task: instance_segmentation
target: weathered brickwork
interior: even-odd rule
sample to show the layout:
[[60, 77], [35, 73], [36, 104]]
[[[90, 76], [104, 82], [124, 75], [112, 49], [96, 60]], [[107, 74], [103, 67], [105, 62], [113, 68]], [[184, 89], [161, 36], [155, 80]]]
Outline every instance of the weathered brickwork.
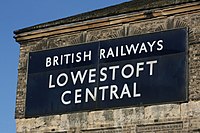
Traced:
[[99, 29], [91, 30], [87, 32], [86, 37], [86, 42], [98, 41], [101, 40], [110, 39], [117, 38], [125, 36], [125, 32], [123, 26], [121, 25], [122, 26], [112, 27], [108, 27], [104, 29], [103, 28]]
[[[71, 31], [67, 33], [61, 33], [32, 39], [28, 40], [20, 41], [20, 57], [18, 71], [18, 80], [16, 106], [16, 117], [17, 131], [18, 133], [31, 132], [42, 133], [40, 132], [73, 133], [142, 133], [146, 132], [159, 133], [200, 133], [200, 8], [197, 10], [187, 11], [186, 9], [181, 12], [183, 13], [173, 13], [169, 15], [158, 17], [154, 16], [141, 19], [135, 21], [134, 19], [127, 20], [118, 24], [101, 26], [97, 28], [90, 28], [82, 30]], [[155, 32], [183, 27], [188, 29], [188, 67], [189, 65], [188, 73], [188, 94], [189, 98], [187, 103], [178, 103], [158, 105], [122, 108], [96, 111], [88, 111], [77, 113], [57, 115], [47, 116], [35, 118], [25, 118], [26, 83], [27, 79], [27, 65], [29, 52], [38, 51], [55, 48], [62, 47], [101, 40], [109, 39]], [[122, 15], [115, 16], [115, 18], [119, 17], [123, 19]], [[200, 4], [199, 2], [195, 2], [195, 6]], [[174, 5], [169, 8], [175, 7], [180, 5]], [[190, 3], [185, 3], [185, 5], [190, 4]], [[135, 13], [142, 13], [141, 12], [134, 12]], [[156, 11], [158, 9], [152, 9]]]

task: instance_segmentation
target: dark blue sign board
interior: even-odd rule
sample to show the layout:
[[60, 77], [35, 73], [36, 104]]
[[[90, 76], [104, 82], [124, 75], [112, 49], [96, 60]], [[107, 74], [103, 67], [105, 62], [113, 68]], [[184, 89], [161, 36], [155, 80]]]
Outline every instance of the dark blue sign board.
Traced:
[[159, 104], [163, 103], [180, 102], [187, 101], [188, 95], [187, 88], [187, 64], [187, 29], [175, 29], [172, 30], [148, 34], [95, 42], [74, 46], [60, 48], [36, 52], [31, 52], [29, 55], [28, 76], [27, 87], [26, 106], [25, 117], [35, 117], [39, 116], [86, 111], [133, 106]]

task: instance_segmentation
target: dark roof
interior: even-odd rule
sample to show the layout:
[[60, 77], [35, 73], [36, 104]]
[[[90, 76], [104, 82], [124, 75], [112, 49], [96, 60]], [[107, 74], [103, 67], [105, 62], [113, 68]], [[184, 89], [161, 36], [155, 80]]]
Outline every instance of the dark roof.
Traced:
[[150, 9], [160, 7], [164, 7], [172, 5], [182, 4], [185, 3], [199, 1], [197, 0], [133, 0], [131, 1], [125, 2], [120, 4], [104, 8], [88, 12], [60, 19], [57, 20], [44, 23], [29, 27], [21, 29], [14, 31], [15, 34], [19, 34], [21, 33], [39, 29], [41, 29], [55, 26], [72, 23], [89, 20], [105, 17], [106, 17], [123, 14], [126, 13], [133, 12]]

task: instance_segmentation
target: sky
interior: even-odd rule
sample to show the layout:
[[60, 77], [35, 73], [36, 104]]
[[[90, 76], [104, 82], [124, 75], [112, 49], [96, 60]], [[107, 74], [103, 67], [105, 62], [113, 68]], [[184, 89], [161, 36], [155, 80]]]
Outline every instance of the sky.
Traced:
[[130, 0], [31, 0], [33, 1], [27, 0], [1, 0], [0, 9], [0, 133], [16, 133], [15, 117], [14, 119], [16, 97], [17, 81], [18, 66], [19, 54], [19, 44], [15, 41], [13, 31], [23, 28], [50, 21], [59, 19], [94, 10], [102, 8], [124, 2], [128, 1]]

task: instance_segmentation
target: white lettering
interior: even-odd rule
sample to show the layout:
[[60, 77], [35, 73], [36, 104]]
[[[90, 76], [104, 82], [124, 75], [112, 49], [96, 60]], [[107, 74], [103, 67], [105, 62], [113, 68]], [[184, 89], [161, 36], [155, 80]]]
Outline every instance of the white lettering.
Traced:
[[114, 57], [114, 52], [113, 54], [112, 48], [109, 48], [107, 56], [108, 59], [109, 57], [110, 56]]
[[101, 82], [106, 81], [107, 77], [107, 74], [103, 71], [107, 71], [107, 69], [108, 68], [104, 67], [100, 69], [100, 75], [104, 77], [100, 77], [100, 80]]
[[71, 72], [71, 74], [72, 80], [74, 85], [75, 85], [79, 77], [81, 84], [83, 84], [84, 80], [88, 70], [85, 70], [83, 76], [81, 72], [82, 71], [78, 71], [76, 74], [76, 75], [75, 77], [73, 72]]
[[154, 51], [153, 50], [153, 47], [156, 42], [157, 41], [153, 41], [152, 45], [150, 42], [147, 42], [147, 43], [150, 47], [150, 52]]
[[161, 51], [163, 48], [163, 43], [162, 45], [163, 41], [164, 40], [159, 40], [157, 43], [157, 45], [161, 48], [157, 48], [158, 51]]
[[86, 53], [88, 52], [84, 51], [84, 60], [85, 62], [88, 57], [88, 60], [91, 60], [91, 49], [88, 54]]
[[108, 86], [103, 86], [98, 88], [100, 89], [98, 90], [102, 90], [102, 99], [100, 100], [104, 101], [105, 99], [105, 90], [108, 89]]
[[144, 62], [139, 62], [141, 63], [137, 63], [136, 73], [136, 77], [139, 77], [139, 72], [144, 70], [144, 68], [140, 68], [141, 65], [144, 65]]
[[121, 46], [121, 56], [126, 56], [126, 53], [124, 52], [124, 48], [125, 47]]
[[[89, 83], [94, 83], [95, 82], [96, 72], [95, 74], [96, 70], [97, 69], [90, 69], [89, 72]], [[93, 78], [93, 79], [92, 80], [92, 78]]]
[[149, 75], [153, 75], [153, 66], [156, 62], [157, 64], [157, 60], [153, 60], [155, 61], [147, 61], [146, 64], [150, 65], [150, 68], [149, 73], [150, 71]]
[[[125, 78], [126, 78], [126, 79], [131, 77], [134, 73], [134, 67], [130, 64], [128, 64], [124, 66], [121, 71], [121, 75]], [[126, 68], [130, 68], [130, 70], [131, 70], [129, 74], [127, 74], [126, 76], [125, 71]]]
[[131, 51], [132, 49], [135, 55], [138, 49], [139, 44], [138, 42], [135, 48], [133, 43], [132, 45], [131, 43], [131, 45], [128, 49], [128, 45], [126, 45], [126, 48], [129, 56], [131, 53]]
[[117, 46], [116, 48], [116, 57], [120, 56], [119, 55], [119, 51], [118, 53], [119, 50]]
[[76, 62], [81, 62], [81, 52], [79, 52], [76, 54], [77, 60], [76, 58]]
[[46, 67], [50, 67], [51, 65], [51, 59], [52, 58], [48, 57], [46, 59]]
[[139, 54], [143, 51], [145, 51], [147, 54], [147, 50], [145, 44], [146, 43], [142, 43], [139, 53]]
[[126, 84], [124, 84], [123, 89], [120, 96], [120, 99], [122, 99], [124, 95], [128, 95], [129, 99], [131, 96], [131, 95], [129, 91], [128, 85]]
[[136, 87], [137, 89], [136, 84], [134, 81], [133, 88], [133, 97], [140, 97], [141, 95], [139, 92], [137, 95], [136, 89], [137, 91]]
[[77, 99], [81, 97], [81, 94], [77, 94], [81, 92], [81, 89], [76, 89], [75, 92], [75, 104], [78, 103], [82, 103], [80, 102], [82, 101]]
[[[57, 78], [57, 82], [58, 86], [62, 87], [62, 86], [66, 85], [68, 81], [68, 77], [66, 73], [61, 73]], [[64, 77], [64, 82], [62, 83], [60, 82], [60, 78], [63, 77]]]
[[120, 68], [118, 67], [120, 66], [110, 66], [109, 69], [112, 70], [112, 80], [115, 80], [115, 74], [116, 76], [115, 72], [116, 74], [116, 69]]
[[114, 99], [113, 98], [114, 95], [116, 99], [120, 99], [119, 98], [117, 94], [118, 89], [117, 85], [111, 85], [110, 88], [110, 100]]
[[55, 85], [52, 85], [52, 75], [50, 75], [49, 78], [49, 88], [55, 88]]
[[58, 60], [58, 56], [54, 56], [53, 59], [53, 66], [59, 65]]
[[69, 62], [69, 56], [71, 56], [71, 54], [65, 54], [64, 56], [66, 59], [65, 63], [68, 64]]
[[93, 99], [91, 100], [96, 101], [97, 93], [97, 87], [95, 87], [94, 90], [94, 94], [92, 94], [90, 90], [87, 88], [86, 87], [85, 98], [85, 102], [88, 102], [88, 95]]
[[100, 59], [105, 58], [105, 49], [100, 49]]
[[61, 102], [66, 105], [67, 105], [71, 103], [70, 99], [69, 101], [65, 101], [64, 98], [66, 94], [71, 94], [71, 91], [66, 91], [62, 94], [61, 98]]

